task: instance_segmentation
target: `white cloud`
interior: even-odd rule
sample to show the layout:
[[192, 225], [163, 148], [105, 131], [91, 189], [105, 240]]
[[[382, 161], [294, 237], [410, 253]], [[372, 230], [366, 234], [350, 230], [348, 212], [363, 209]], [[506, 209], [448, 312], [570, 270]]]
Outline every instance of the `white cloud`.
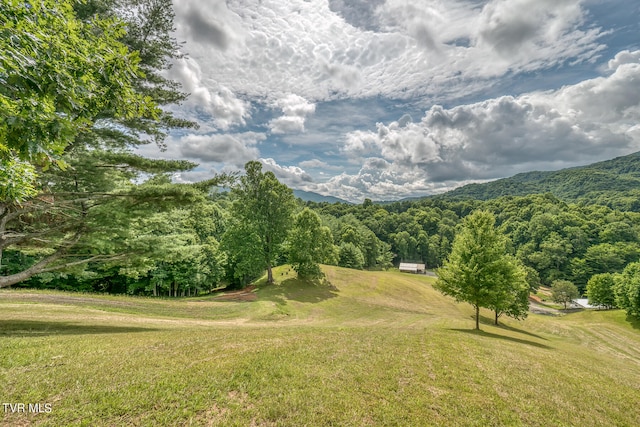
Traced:
[[259, 160], [262, 162], [264, 171], [272, 171], [280, 181], [293, 188], [299, 188], [313, 181], [309, 174], [299, 167], [295, 166], [280, 166], [274, 159], [270, 158], [262, 159]]
[[367, 158], [364, 162], [359, 172], [352, 175], [345, 173], [333, 177], [326, 182], [312, 185], [305, 187], [307, 190], [337, 197], [354, 202], [360, 202], [366, 197], [376, 200], [395, 200], [416, 195], [435, 194], [445, 191], [460, 182], [433, 182], [429, 181], [422, 170], [416, 166], [406, 167], [395, 164], [381, 158]]
[[306, 99], [294, 94], [290, 94], [278, 100], [274, 103], [274, 107], [281, 109], [284, 115], [268, 122], [272, 133], [278, 134], [301, 133], [305, 131], [304, 125], [307, 115], [315, 113], [315, 104], [309, 103]]
[[[294, 92], [312, 103], [324, 100], [351, 97], [386, 96], [396, 98], [419, 96], [436, 98], [461, 96], [488, 86], [491, 79], [507, 74], [549, 67], [570, 60], [586, 61], [598, 53], [600, 29], [582, 29], [585, 12], [579, 0], [492, 0], [481, 9], [477, 3], [464, 0], [445, 2], [434, 0], [395, 0], [349, 3], [341, 1], [297, 0], [286, 2], [267, 0], [256, 2], [234, 0], [209, 2], [190, 0], [185, 5], [177, 1], [178, 38], [187, 40], [186, 50], [207, 76], [200, 80], [207, 86], [217, 85], [237, 94], [271, 103]], [[300, 124], [294, 120], [284, 120], [279, 123], [285, 131]], [[205, 15], [194, 16], [195, 7]], [[443, 92], [442, 82], [448, 86]]]
[[[199, 118], [203, 128], [179, 139], [180, 154], [223, 167], [241, 167], [246, 162], [260, 157], [259, 143], [265, 139], [263, 164], [289, 185], [354, 200], [363, 198], [386, 199], [436, 192], [471, 181], [485, 180], [534, 169], [551, 169], [580, 164], [630, 152], [640, 146], [639, 51], [621, 51], [605, 67], [599, 57], [614, 28], [601, 29], [604, 20], [594, 20], [592, 3], [585, 0], [335, 0], [175, 0], [177, 39], [186, 41], [184, 48], [187, 57], [177, 61], [169, 76], [181, 82], [190, 95], [179, 115]], [[583, 70], [596, 71], [596, 61], [605, 76], [558, 89], [563, 79], [574, 78]], [[426, 110], [419, 121], [387, 119], [406, 112], [417, 118], [416, 109]], [[540, 82], [553, 91], [533, 91]], [[337, 170], [345, 172], [330, 179], [324, 178]], [[322, 177], [325, 182], [313, 182], [306, 168], [315, 178]], [[477, 102], [489, 90], [491, 99]], [[242, 132], [259, 129], [265, 133]]]
[[313, 159], [300, 162], [299, 165], [302, 168], [312, 169], [333, 170], [340, 170], [342, 167], [330, 165], [326, 162], [316, 159]]
[[616, 71], [620, 65], [627, 64], [635, 64], [640, 63], [640, 50], [634, 51], [624, 50], [616, 54], [616, 55], [613, 59], [608, 62], [608, 67], [606, 68], [610, 71]]
[[204, 111], [212, 116], [214, 126], [225, 131], [234, 126], [245, 125], [248, 117], [250, 107], [248, 103], [236, 97], [233, 92], [224, 86], [206, 83], [198, 62], [190, 58], [182, 58], [175, 63], [170, 72], [170, 77], [181, 83], [185, 91], [191, 94], [184, 105], [195, 109]]
[[[437, 105], [428, 110], [419, 123], [411, 123], [405, 119], [386, 125], [378, 122], [376, 132], [354, 131], [345, 136], [343, 152], [354, 159], [374, 156], [378, 156], [386, 162], [373, 164], [369, 157], [357, 175], [341, 175], [328, 183], [337, 191], [366, 194], [375, 196], [401, 185], [394, 193], [403, 194], [417, 191], [421, 188], [433, 190], [433, 185], [459, 185], [470, 180], [484, 180], [536, 169], [552, 169], [576, 165], [629, 153], [640, 148], [640, 137], [637, 127], [640, 116], [640, 64], [623, 62], [612, 75], [586, 81], [554, 91], [535, 92], [518, 97], [505, 96], [477, 103], [446, 109]], [[338, 190], [338, 183], [351, 190]]]
[[256, 145], [267, 137], [263, 134], [252, 132], [238, 134], [222, 134], [202, 135], [190, 134], [181, 138], [181, 152], [184, 157], [192, 159], [198, 159], [205, 162], [222, 163], [232, 164], [241, 169], [247, 161], [258, 159], [259, 151]]

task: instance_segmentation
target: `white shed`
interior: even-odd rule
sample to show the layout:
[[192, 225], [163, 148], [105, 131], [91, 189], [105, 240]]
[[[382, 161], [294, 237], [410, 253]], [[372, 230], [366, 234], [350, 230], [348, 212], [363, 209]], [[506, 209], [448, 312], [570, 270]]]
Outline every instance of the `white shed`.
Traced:
[[400, 271], [402, 272], [421, 273], [425, 273], [426, 268], [425, 264], [411, 263], [405, 263], [401, 262], [399, 268]]

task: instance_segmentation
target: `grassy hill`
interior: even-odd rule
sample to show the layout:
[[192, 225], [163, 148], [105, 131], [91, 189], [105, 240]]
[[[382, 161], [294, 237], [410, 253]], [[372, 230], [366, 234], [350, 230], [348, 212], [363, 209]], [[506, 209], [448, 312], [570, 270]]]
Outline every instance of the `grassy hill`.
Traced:
[[312, 283], [299, 281], [287, 266], [276, 269], [277, 284], [210, 297], [171, 300], [10, 290], [0, 292], [0, 394], [6, 403], [51, 403], [51, 412], [36, 414], [3, 412], [2, 425], [81, 425], [104, 426], [131, 425], [256, 425], [260, 426], [299, 425], [529, 425], [640, 425], [637, 407], [640, 390], [640, 324], [627, 321], [621, 311], [585, 311], [559, 316], [530, 315], [526, 321], [505, 320], [505, 326], [491, 326], [491, 313], [486, 311], [481, 333], [473, 331], [472, 309], [434, 291], [429, 277], [391, 272], [365, 272], [325, 266], [326, 281]]
[[444, 197], [449, 198], [468, 198], [480, 200], [487, 200], [507, 195], [516, 196], [549, 192], [562, 199], [568, 201], [586, 200], [590, 202], [613, 203], [626, 210], [640, 211], [640, 205], [639, 199], [640, 193], [640, 152], [628, 155], [582, 167], [571, 168], [555, 171], [542, 172], [538, 171], [518, 174], [512, 177], [481, 184], [472, 184], [464, 186], [447, 193]]

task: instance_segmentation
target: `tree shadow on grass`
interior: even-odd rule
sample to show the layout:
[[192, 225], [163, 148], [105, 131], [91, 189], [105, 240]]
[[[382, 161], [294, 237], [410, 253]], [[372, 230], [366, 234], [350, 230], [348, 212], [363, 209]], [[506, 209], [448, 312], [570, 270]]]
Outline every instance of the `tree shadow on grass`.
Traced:
[[501, 323], [497, 326], [500, 328], [514, 332], [515, 332], [530, 336], [541, 340], [548, 341], [547, 339], [536, 334], [516, 328]]
[[54, 335], [66, 335], [103, 334], [124, 333], [147, 332], [155, 331], [158, 329], [150, 328], [98, 325], [75, 323], [69, 322], [47, 321], [17, 320], [10, 320], [8, 321], [0, 321], [0, 337], [4, 336], [21, 337], [38, 337]]
[[634, 329], [640, 329], [640, 319], [632, 316], [631, 315], [627, 315], [626, 317], [626, 321], [628, 321]]
[[532, 346], [545, 349], [553, 349], [550, 346], [532, 341], [513, 337], [496, 334], [488, 332], [482, 330], [453, 328], [449, 330], [460, 332], [481, 336], [489, 338], [495, 338]]
[[286, 300], [308, 303], [318, 303], [338, 296], [337, 289], [325, 279], [305, 279], [292, 278], [284, 280], [280, 283], [263, 288], [263, 292], [260, 298], [273, 301], [279, 304], [286, 304]]

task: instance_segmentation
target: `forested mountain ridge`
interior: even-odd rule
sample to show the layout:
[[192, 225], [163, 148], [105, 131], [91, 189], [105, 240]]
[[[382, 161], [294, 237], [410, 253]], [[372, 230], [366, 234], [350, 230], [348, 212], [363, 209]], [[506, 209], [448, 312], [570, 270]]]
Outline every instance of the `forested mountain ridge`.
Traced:
[[330, 203], [336, 203], [351, 204], [347, 201], [333, 196], [327, 196], [323, 195], [313, 192], [301, 190], [294, 189], [293, 192], [294, 196], [306, 202], [309, 201], [319, 203], [325, 202]]
[[564, 201], [606, 205], [618, 209], [632, 211], [640, 211], [640, 152], [585, 166], [569, 168], [556, 171], [535, 171], [518, 174], [512, 177], [481, 184], [470, 184], [456, 189], [437, 197], [449, 199], [465, 199], [488, 200], [504, 196], [523, 196], [532, 194], [551, 193]]

